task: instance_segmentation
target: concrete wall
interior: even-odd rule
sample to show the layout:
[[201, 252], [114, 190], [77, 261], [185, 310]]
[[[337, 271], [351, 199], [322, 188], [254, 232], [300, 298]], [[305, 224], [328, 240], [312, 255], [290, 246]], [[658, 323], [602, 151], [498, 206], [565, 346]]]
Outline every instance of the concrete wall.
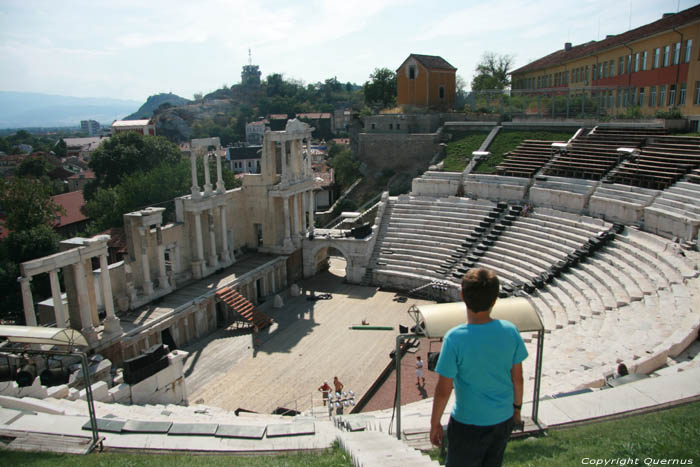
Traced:
[[370, 133], [434, 133], [440, 125], [441, 119], [440, 114], [384, 114], [368, 116], [363, 118], [365, 132]]

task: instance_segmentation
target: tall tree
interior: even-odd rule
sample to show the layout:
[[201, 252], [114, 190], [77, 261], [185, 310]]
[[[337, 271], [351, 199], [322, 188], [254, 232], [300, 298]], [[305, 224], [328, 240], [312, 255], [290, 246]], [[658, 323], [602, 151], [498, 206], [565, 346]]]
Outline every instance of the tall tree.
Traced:
[[510, 55], [499, 55], [493, 52], [485, 52], [476, 67], [474, 76], [471, 85], [472, 91], [491, 90], [503, 90], [510, 86], [510, 81], [509, 74], [513, 65], [514, 57]]
[[364, 83], [363, 88], [365, 99], [365, 103], [368, 105], [380, 103], [384, 108], [393, 106], [396, 102], [397, 88], [397, 77], [395, 72], [387, 68], [376, 68], [370, 76], [370, 80]]
[[6, 214], [5, 226], [12, 231], [28, 230], [40, 225], [51, 225], [57, 214], [63, 212], [62, 208], [55, 204], [51, 198], [51, 187], [39, 180], [19, 177], [14, 177], [9, 180], [0, 180], [0, 203]]
[[88, 184], [84, 190], [85, 199], [91, 199], [98, 187], [113, 187], [119, 184], [124, 177], [138, 171], [148, 171], [164, 163], [177, 164], [182, 157], [178, 147], [163, 137], [149, 136], [134, 132], [124, 132], [117, 134], [101, 144], [92, 156], [89, 164], [96, 176], [96, 180]]

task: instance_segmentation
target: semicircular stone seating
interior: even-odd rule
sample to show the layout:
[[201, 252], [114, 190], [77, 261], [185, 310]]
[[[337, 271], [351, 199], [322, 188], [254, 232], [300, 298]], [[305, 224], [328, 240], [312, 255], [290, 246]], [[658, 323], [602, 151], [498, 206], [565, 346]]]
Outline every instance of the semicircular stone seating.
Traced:
[[[542, 395], [573, 391], [580, 388], [601, 386], [621, 361], [625, 362], [631, 372], [648, 373], [666, 365], [668, 359], [684, 350], [700, 320], [690, 303], [700, 303], [700, 281], [697, 270], [700, 254], [689, 251], [684, 258], [676, 245], [655, 235], [628, 228], [613, 240], [543, 286], [528, 293], [520, 289], [514, 293], [527, 297], [541, 317], [545, 327]], [[496, 205], [462, 198], [430, 198], [405, 195], [391, 199], [378, 238], [373, 259], [375, 283], [397, 285], [406, 279], [410, 288], [420, 281], [439, 279], [451, 281], [454, 287], [458, 286], [457, 274], [445, 276], [444, 265], [494, 209]], [[536, 208], [525, 215], [519, 215], [497, 236], [474, 262], [473, 267], [487, 267], [496, 271], [504, 284], [524, 283], [532, 280], [603, 232], [610, 230], [613, 224], [595, 218], [544, 208]], [[525, 363], [530, 395], [533, 382], [536, 343], [535, 334], [524, 336], [531, 356]]]
[[[543, 318], [547, 332], [544, 339], [544, 353], [541, 395], [573, 391], [586, 387], [600, 387], [615, 370], [618, 364], [624, 362], [631, 372], [648, 374], [672, 362], [671, 358], [683, 351], [694, 337], [700, 321], [697, 311], [692, 304], [700, 303], [700, 281], [696, 267], [700, 258], [697, 252], [689, 252], [682, 256], [674, 244], [653, 235], [629, 229], [610, 243], [551, 284], [527, 297]], [[531, 393], [535, 368], [534, 358], [530, 358], [524, 364]], [[528, 351], [534, 357], [536, 348], [536, 340], [527, 339]]]

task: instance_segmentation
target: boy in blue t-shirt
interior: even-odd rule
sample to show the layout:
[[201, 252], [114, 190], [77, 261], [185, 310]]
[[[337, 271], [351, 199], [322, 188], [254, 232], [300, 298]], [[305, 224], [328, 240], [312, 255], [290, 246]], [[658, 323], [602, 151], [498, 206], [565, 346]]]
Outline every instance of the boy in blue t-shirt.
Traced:
[[520, 412], [523, 394], [522, 362], [528, 355], [517, 328], [508, 321], [491, 319], [490, 314], [499, 293], [499, 281], [494, 272], [487, 269], [470, 269], [462, 279], [462, 297], [467, 307], [467, 322], [450, 330], [445, 336], [436, 370], [440, 376], [435, 392], [431, 420], [431, 442], [440, 446], [443, 438], [443, 429], [440, 421], [454, 385], [456, 400], [448, 425], [448, 441], [447, 466], [501, 466], [505, 448], [514, 424], [521, 421]]

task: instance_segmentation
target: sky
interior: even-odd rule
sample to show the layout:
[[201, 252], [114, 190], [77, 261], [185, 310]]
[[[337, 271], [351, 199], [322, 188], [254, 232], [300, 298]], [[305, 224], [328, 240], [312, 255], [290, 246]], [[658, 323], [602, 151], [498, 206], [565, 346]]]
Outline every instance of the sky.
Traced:
[[168, 91], [187, 98], [240, 82], [241, 67], [248, 63], [248, 49], [252, 54], [252, 63], [259, 65], [263, 77], [276, 72], [305, 83], [316, 83], [335, 76], [341, 82], [365, 83], [375, 68], [385, 67], [396, 70], [410, 53], [439, 55], [458, 68], [457, 74], [469, 83], [480, 58], [486, 51], [514, 56], [514, 69], [563, 47], [565, 42], [577, 44], [623, 32], [661, 18], [663, 13], [686, 9], [699, 3], [691, 0], [497, 0], [486, 1], [364, 0], [335, 1], [325, 0], [108, 0], [0, 0], [0, 91], [36, 92], [81, 97], [107, 97], [143, 101], [150, 95]]

